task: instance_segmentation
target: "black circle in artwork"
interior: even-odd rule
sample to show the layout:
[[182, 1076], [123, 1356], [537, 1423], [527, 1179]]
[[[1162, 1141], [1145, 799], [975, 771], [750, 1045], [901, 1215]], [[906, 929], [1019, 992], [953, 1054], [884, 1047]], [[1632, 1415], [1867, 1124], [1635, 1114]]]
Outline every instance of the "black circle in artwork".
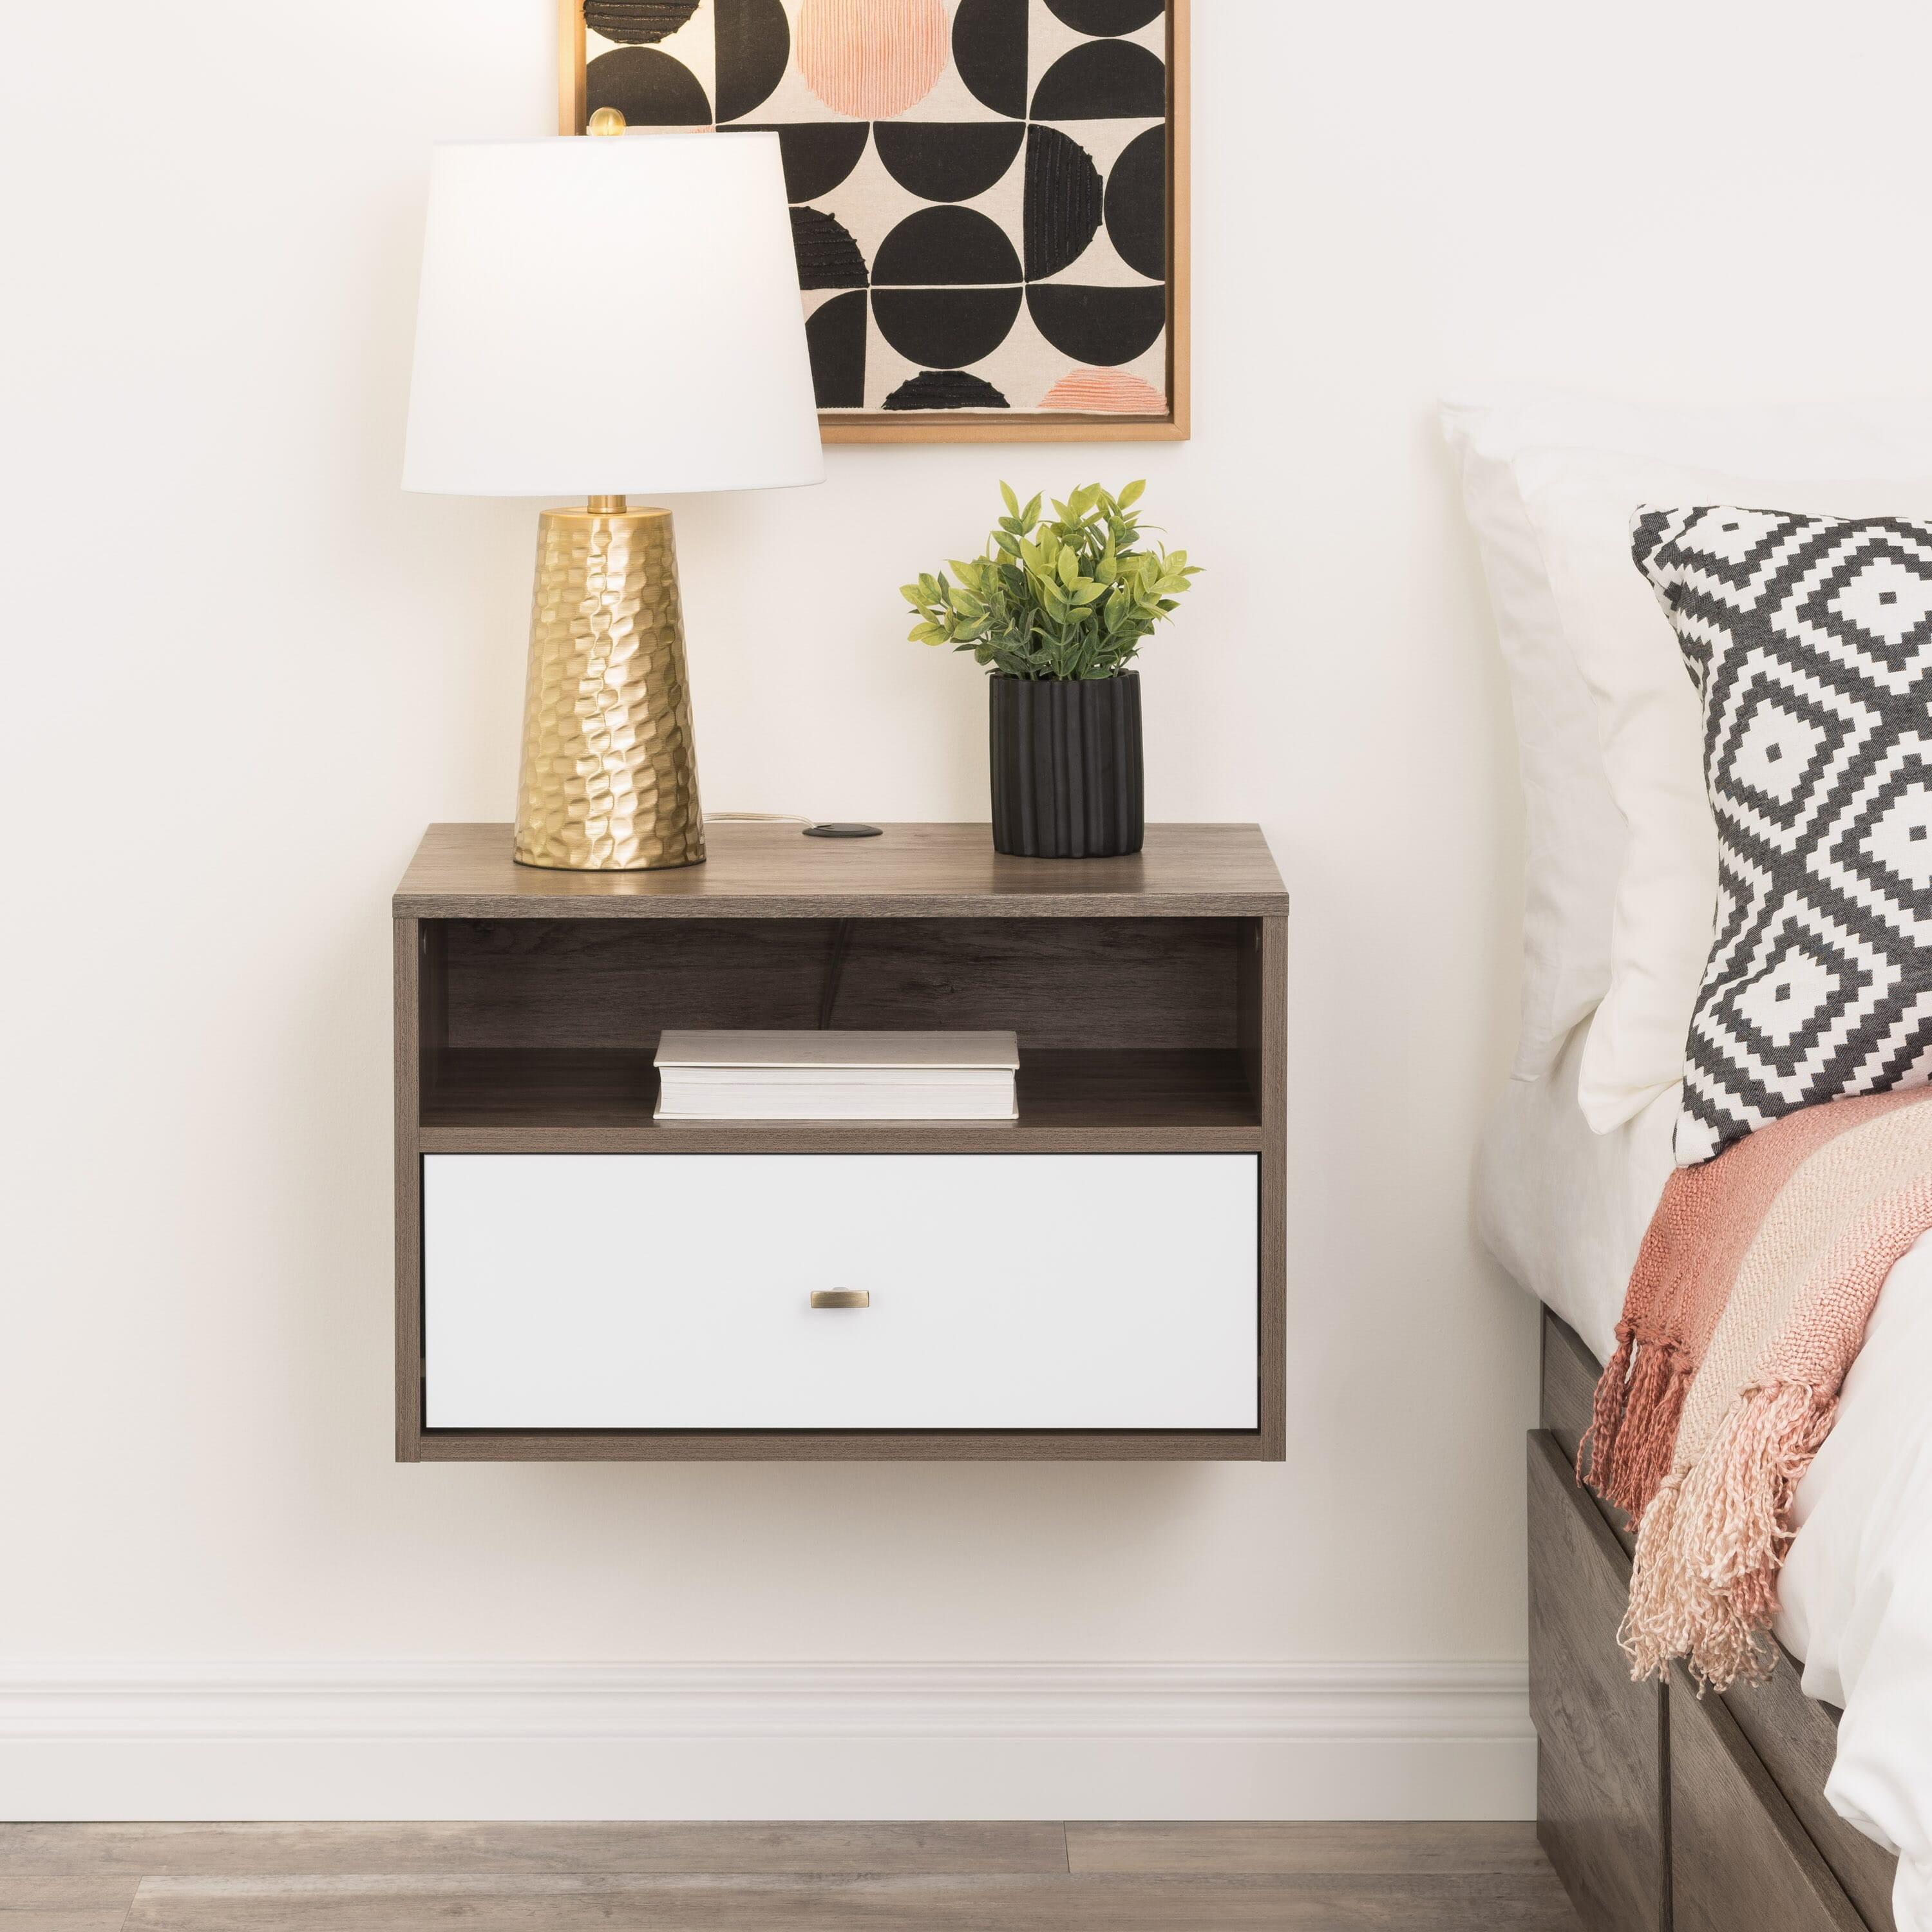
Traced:
[[865, 406], [868, 332], [866, 297], [862, 291], [836, 296], [821, 305], [807, 319], [806, 336], [817, 402], [821, 409], [861, 409]]
[[953, 62], [962, 80], [976, 98], [995, 112], [1021, 120], [1027, 115], [1030, 0], [959, 0], [952, 28]]
[[690, 68], [672, 56], [653, 47], [630, 46], [600, 55], [588, 64], [586, 77], [586, 113], [608, 106], [618, 109], [633, 128], [710, 125], [712, 120], [710, 104], [702, 86]]
[[698, 10], [700, 0], [583, 0], [582, 12], [585, 27], [602, 38], [620, 44], [648, 44], [661, 41], [686, 26]]
[[1019, 288], [880, 289], [874, 287], [873, 314], [884, 338], [907, 360], [931, 370], [958, 370], [982, 360], [1004, 344], [1019, 314], [1022, 292]]
[[1007, 398], [992, 384], [962, 370], [927, 370], [902, 385], [886, 398], [882, 406], [887, 412], [906, 412], [970, 410], [1005, 410], [1011, 407]]
[[957, 202], [984, 194], [1004, 177], [1017, 158], [1026, 130], [1019, 122], [1006, 121], [954, 124], [898, 121], [880, 121], [874, 135], [880, 159], [896, 182], [920, 199], [933, 202]]
[[862, 158], [872, 130], [868, 122], [739, 123], [731, 132], [776, 133], [779, 138], [788, 200], [796, 204], [820, 199], [845, 182]]
[[1141, 356], [1157, 340], [1167, 320], [1167, 292], [1164, 286], [1117, 287], [1049, 284], [1035, 286], [1028, 290], [1029, 309], [1036, 326], [1052, 346], [1084, 364], [1102, 368], [1120, 366]]
[[794, 206], [790, 212], [801, 290], [865, 288], [868, 280], [866, 266], [856, 240], [842, 224], [828, 214], [816, 208]]
[[1016, 283], [1022, 278], [1020, 261], [1010, 240], [997, 223], [976, 211], [947, 204], [922, 208], [899, 223], [880, 243], [875, 254], [872, 275], [874, 284], [914, 287], [967, 286]]
[[1166, 274], [1167, 158], [1166, 130], [1163, 127], [1150, 129], [1130, 144], [1118, 160], [1106, 187], [1106, 218], [1108, 233], [1118, 253], [1130, 267], [1154, 280], [1164, 280]]
[[1036, 124], [1028, 130], [1024, 220], [1026, 273], [1030, 280], [1048, 278], [1070, 266], [1084, 254], [1099, 229], [1102, 215], [1102, 188], [1100, 172], [1086, 150], [1059, 129]]
[[720, 122], [734, 122], [754, 112], [776, 90], [786, 71], [791, 55], [790, 28], [782, 0], [713, 0], [716, 41], [717, 112]]
[[1096, 36], [1116, 35], [1134, 32], [1160, 16], [1166, 0], [1046, 0], [1049, 10], [1064, 22], [1082, 33]]
[[1166, 66], [1162, 59], [1137, 44], [1111, 39], [1090, 40], [1064, 55], [1047, 70], [1034, 94], [1032, 111], [1034, 119], [1048, 121], [1142, 118], [1163, 120], [1167, 112]]

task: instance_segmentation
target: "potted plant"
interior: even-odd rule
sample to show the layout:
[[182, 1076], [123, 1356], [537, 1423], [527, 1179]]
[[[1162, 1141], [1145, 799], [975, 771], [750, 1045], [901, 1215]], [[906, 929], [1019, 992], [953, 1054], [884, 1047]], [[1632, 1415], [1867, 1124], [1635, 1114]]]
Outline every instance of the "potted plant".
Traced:
[[1069, 859], [1137, 853], [1144, 842], [1144, 766], [1138, 674], [1132, 667], [1142, 642], [1174, 612], [1197, 570], [1184, 551], [1142, 548], [1136, 509], [1145, 485], [1136, 481], [1114, 496], [1096, 484], [1082, 487], [1043, 522], [1040, 496], [1023, 507], [1009, 485], [1000, 485], [1006, 508], [981, 557], [951, 563], [951, 574], [924, 575], [902, 592], [919, 615], [912, 640], [971, 652], [989, 671], [992, 814], [994, 848], [1002, 854]]

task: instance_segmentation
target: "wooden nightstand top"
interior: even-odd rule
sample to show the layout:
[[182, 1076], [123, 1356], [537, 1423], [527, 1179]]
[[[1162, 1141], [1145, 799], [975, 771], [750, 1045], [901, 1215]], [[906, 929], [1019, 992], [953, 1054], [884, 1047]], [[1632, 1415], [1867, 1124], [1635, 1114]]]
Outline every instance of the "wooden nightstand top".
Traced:
[[888, 824], [880, 838], [849, 841], [806, 839], [796, 824], [710, 823], [709, 862], [700, 866], [652, 872], [578, 873], [520, 867], [512, 858], [512, 828], [506, 824], [440, 824], [430, 826], [394, 898], [395, 916], [418, 919], [1014, 917], [1280, 917], [1288, 914], [1288, 898], [1264, 836], [1256, 825], [1148, 825], [1144, 852], [1132, 857], [1082, 860], [1030, 860], [996, 855], [986, 824]]

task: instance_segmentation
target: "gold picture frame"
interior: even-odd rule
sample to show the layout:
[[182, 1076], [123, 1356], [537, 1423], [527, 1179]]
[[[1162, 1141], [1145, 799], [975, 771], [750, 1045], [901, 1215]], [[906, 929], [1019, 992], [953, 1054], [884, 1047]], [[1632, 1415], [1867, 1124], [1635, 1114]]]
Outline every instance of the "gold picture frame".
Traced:
[[[821, 433], [826, 443], [857, 444], [1178, 442], [1191, 436], [1190, 0], [1166, 0], [1167, 88], [1166, 410], [1160, 414], [1058, 414], [961, 410], [904, 414], [841, 410], [820, 412]], [[585, 133], [586, 46], [583, 0], [558, 0], [560, 132], [580, 135]]]

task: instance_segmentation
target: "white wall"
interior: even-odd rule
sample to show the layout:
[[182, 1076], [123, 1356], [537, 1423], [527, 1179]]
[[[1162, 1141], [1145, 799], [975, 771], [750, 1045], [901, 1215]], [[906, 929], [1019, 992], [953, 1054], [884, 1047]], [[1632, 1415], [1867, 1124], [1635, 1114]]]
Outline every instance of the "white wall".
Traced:
[[[1196, 437], [1137, 451], [838, 449], [822, 490], [680, 506], [706, 796], [712, 806], [892, 818], [984, 815], [982, 694], [968, 669], [905, 644], [895, 585], [984, 530], [1000, 476], [1024, 488], [1148, 474], [1151, 509], [1211, 572], [1148, 667], [1150, 815], [1261, 820], [1293, 890], [1290, 1454], [1286, 1468], [397, 1467], [390, 1459], [388, 895], [426, 820], [509, 815], [533, 508], [404, 496], [396, 488], [428, 142], [547, 130], [552, 109], [550, 0], [333, 0], [326, 7], [104, 0], [0, 11], [4, 649], [4, 1338], [0, 1338], [0, 1679], [72, 1692], [195, 1663], [218, 1687], [262, 1670], [494, 1664], [1447, 1665], [1522, 1658], [1521, 1433], [1533, 1412], [1532, 1312], [1473, 1246], [1466, 1197], [1472, 1138], [1509, 1047], [1518, 833], [1510, 736], [1479, 580], [1430, 418], [1446, 383], [1502, 376], [1700, 399], [1919, 388], [1926, 348], [1922, 131], [1932, 15], [1904, 0], [1824, 11], [1787, 0], [1637, 0], [1618, 8], [1197, 0]], [[170, 1762], [108, 1796], [98, 1751], [53, 1790], [16, 1748], [0, 1807], [164, 1808]], [[1442, 1809], [1388, 1758], [1348, 1804]], [[1465, 1805], [1522, 1803], [1521, 1726], [1510, 1762]], [[380, 1801], [407, 1810], [492, 1800], [429, 1783]], [[1306, 1780], [1250, 1790], [1252, 1808], [1319, 1804]], [[811, 1809], [810, 1778], [750, 1802]], [[1078, 1772], [1023, 1801], [1075, 1807]]]

